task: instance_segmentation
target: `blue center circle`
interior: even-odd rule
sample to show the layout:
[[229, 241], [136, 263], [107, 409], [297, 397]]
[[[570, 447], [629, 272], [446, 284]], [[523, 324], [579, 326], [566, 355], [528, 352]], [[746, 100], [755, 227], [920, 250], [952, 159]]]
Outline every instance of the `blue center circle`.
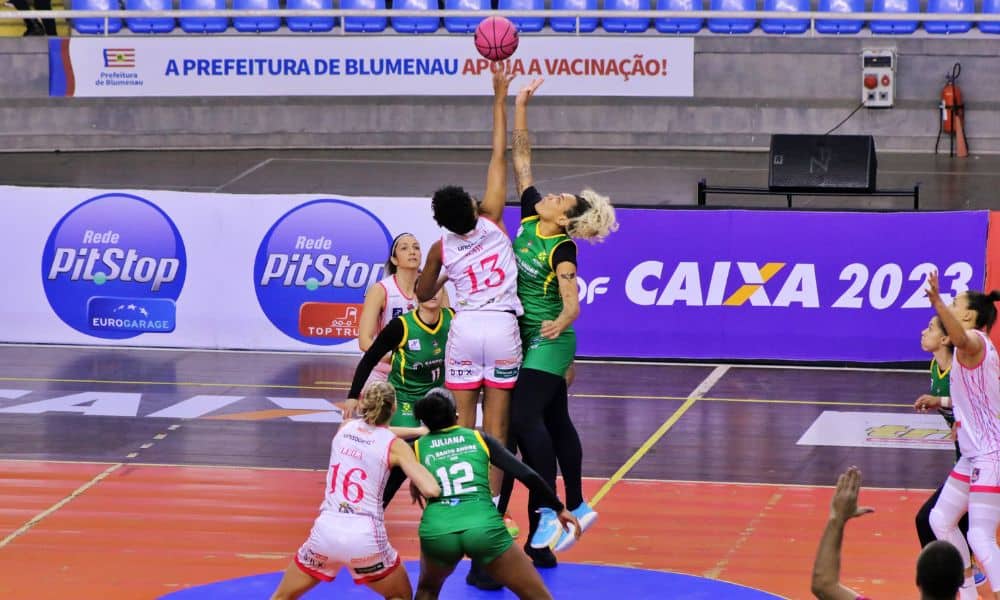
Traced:
[[[782, 600], [781, 596], [723, 581], [676, 573], [612, 566], [561, 563], [558, 568], [539, 571], [554, 598], [581, 600], [592, 600], [612, 598], [645, 599], [669, 598], [673, 600]], [[282, 573], [272, 573], [224, 581], [164, 595], [162, 600], [240, 600], [270, 597], [280, 581]], [[464, 583], [470, 562], [463, 560], [446, 582], [439, 598], [446, 600], [495, 600], [517, 598], [508, 590], [497, 592], [480, 591]], [[342, 570], [332, 583], [321, 583], [306, 595], [312, 600], [362, 598], [377, 597], [372, 591], [363, 585], [355, 585], [347, 571]], [[405, 564], [411, 583], [415, 587], [419, 574], [419, 562], [410, 561]]]

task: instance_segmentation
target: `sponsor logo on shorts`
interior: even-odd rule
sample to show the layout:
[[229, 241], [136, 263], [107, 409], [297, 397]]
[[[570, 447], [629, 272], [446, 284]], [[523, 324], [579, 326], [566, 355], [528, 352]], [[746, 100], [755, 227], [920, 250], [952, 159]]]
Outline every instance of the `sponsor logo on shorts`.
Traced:
[[359, 574], [364, 575], [368, 575], [377, 573], [385, 569], [385, 563], [380, 561], [372, 565], [363, 567], [354, 567], [354, 570]]
[[978, 468], [973, 468], [970, 477], [970, 481], [971, 483], [975, 483], [978, 481], [980, 473], [980, 469]]
[[519, 367], [514, 367], [508, 368], [494, 368], [494, 376], [497, 378], [501, 378], [508, 379], [517, 377], [519, 373]]
[[310, 549], [306, 549], [300, 553], [299, 559], [303, 564], [312, 569], [318, 569], [323, 567], [328, 560], [327, 556], [315, 552]]

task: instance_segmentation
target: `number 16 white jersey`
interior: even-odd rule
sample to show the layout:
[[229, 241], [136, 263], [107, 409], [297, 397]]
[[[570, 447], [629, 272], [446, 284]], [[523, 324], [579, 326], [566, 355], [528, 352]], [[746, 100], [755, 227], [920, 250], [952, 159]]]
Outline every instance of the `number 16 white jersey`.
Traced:
[[517, 269], [511, 240], [498, 225], [481, 215], [474, 230], [461, 236], [447, 230], [442, 238], [442, 263], [449, 279], [455, 287], [456, 293], [455, 307], [456, 312], [480, 310], [512, 312], [519, 316], [523, 314], [523, 308], [517, 294]]
[[383, 517], [383, 492], [390, 471], [389, 456], [392, 444], [398, 439], [388, 428], [370, 425], [358, 418], [342, 423], [331, 444], [330, 466], [327, 473], [325, 498], [320, 510], [330, 512], [371, 516], [381, 521]]

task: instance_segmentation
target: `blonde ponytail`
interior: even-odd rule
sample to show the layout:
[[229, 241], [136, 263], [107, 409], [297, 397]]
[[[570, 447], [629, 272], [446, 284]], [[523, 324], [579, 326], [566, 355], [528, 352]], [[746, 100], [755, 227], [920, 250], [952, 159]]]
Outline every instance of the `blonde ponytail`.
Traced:
[[608, 197], [600, 195], [591, 189], [584, 189], [579, 196], [586, 203], [586, 208], [576, 216], [572, 216], [566, 227], [567, 234], [572, 238], [586, 240], [592, 243], [601, 242], [611, 233], [618, 230], [619, 225], [616, 219], [615, 210]]
[[357, 406], [359, 414], [364, 421], [371, 425], [385, 425], [390, 419], [395, 407], [396, 394], [394, 388], [387, 382], [380, 381], [371, 383], [363, 390]]

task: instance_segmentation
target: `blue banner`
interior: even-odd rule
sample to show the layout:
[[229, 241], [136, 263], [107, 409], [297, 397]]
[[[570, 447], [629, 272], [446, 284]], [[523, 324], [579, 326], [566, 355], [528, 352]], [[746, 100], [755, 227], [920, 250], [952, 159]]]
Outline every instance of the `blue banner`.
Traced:
[[[928, 359], [919, 344], [920, 334], [933, 313], [923, 291], [929, 272], [940, 271], [942, 291], [946, 298], [969, 289], [983, 289], [988, 212], [894, 213], [839, 213], [827, 212], [618, 209], [621, 228], [602, 244], [579, 243], [581, 315], [576, 323], [579, 356], [610, 356], [639, 358], [766, 359], [808, 361], [896, 362]], [[506, 220], [510, 231], [517, 231], [517, 209], [509, 209]]]

